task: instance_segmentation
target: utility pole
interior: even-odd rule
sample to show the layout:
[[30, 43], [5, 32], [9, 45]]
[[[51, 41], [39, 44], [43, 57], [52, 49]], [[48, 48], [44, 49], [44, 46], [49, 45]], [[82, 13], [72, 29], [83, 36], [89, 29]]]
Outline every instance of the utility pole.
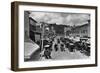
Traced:
[[66, 39], [66, 30], [67, 30], [65, 26], [64, 28], [64, 36]]
[[41, 38], [41, 52], [43, 50], [43, 46], [44, 36], [44, 25], [45, 25], [42, 21], [42, 28], [41, 26], [42, 30], [42, 31], [41, 35], [42, 33]]

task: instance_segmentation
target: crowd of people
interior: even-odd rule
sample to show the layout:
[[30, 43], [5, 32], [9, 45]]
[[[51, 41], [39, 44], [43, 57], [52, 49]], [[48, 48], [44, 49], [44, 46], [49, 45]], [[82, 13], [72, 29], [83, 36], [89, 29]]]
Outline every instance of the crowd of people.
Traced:
[[43, 48], [40, 55], [42, 56], [40, 57], [44, 57], [46, 59], [52, 59], [51, 53], [53, 52], [51, 51], [55, 51], [56, 52], [60, 50], [61, 52], [65, 52], [67, 50], [65, 49], [69, 49], [67, 51], [71, 52], [75, 52], [75, 50], [81, 51], [80, 52], [85, 54], [86, 55], [90, 56], [90, 46], [89, 48], [87, 43], [86, 45], [86, 43], [81, 41], [77, 42], [74, 42], [67, 38], [68, 39], [66, 39], [62, 37], [59, 38], [55, 37], [50, 40], [44, 40], [43, 44]]

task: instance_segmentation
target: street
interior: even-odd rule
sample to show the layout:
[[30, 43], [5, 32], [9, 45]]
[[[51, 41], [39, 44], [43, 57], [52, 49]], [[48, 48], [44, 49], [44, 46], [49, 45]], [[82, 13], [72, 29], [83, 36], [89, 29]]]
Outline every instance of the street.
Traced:
[[[52, 51], [51, 51], [51, 59], [46, 59], [45, 56], [41, 56], [41, 54], [44, 55], [44, 51], [40, 51], [40, 50], [35, 51], [31, 54], [29, 59], [26, 59], [26, 61], [46, 61], [46, 60], [71, 60], [71, 59], [86, 59], [90, 57], [85, 55], [84, 53], [82, 53], [79, 50], [76, 50], [75, 48], [73, 52], [71, 52], [69, 51], [69, 48], [66, 48], [64, 44], [64, 48], [66, 49], [63, 51], [61, 50], [61, 45], [63, 42], [60, 40], [60, 43], [59, 44], [57, 39], [59, 39], [59, 37], [56, 37], [52, 43], [52, 47], [51, 48], [52, 48]], [[58, 50], [56, 52], [55, 47], [54, 47], [56, 43], [58, 47]], [[32, 50], [35, 50], [35, 48], [33, 49], [31, 48], [31, 46], [27, 46], [30, 47], [30, 48], [28, 48], [28, 50], [30, 49], [32, 49], [32, 50], [29, 51], [32, 52]], [[26, 46], [30, 44], [28, 44], [28, 40], [26, 44]], [[35, 45], [32, 45], [35, 46]], [[31, 43], [31, 42], [30, 42]], [[27, 47], [26, 47], [27, 48]], [[44, 50], [45, 50], [45, 49]], [[28, 51], [27, 52], [28, 52]]]
[[55, 60], [62, 60], [66, 59], [64, 60], [77, 59], [84, 59], [85, 57], [85, 59], [89, 57], [83, 54], [78, 51], [73, 52], [69, 52], [68, 48], [66, 51], [62, 52], [60, 50], [56, 52], [54, 50], [52, 53], [52, 59]]
[[[66, 49], [65, 47], [65, 51], [61, 51], [61, 50], [60, 46], [61, 48], [60, 44], [62, 43], [61, 41], [58, 45], [58, 51], [55, 51], [54, 44], [57, 43], [57, 37], [53, 43], [51, 54], [52, 59], [49, 59], [50, 60], [65, 60], [78, 59], [85, 59], [90, 57], [88, 56], [87, 56], [83, 53], [82, 53], [78, 50], [75, 49], [74, 52], [70, 52], [67, 47]], [[39, 59], [42, 60], [49, 60], [47, 59], [46, 59], [43, 57]]]
[[[61, 50], [55, 51], [54, 49], [51, 53], [51, 57], [53, 58], [51, 60], [71, 60], [71, 59], [87, 59], [87, 58], [90, 58], [82, 53], [80, 53], [80, 51], [75, 51], [75, 52], [69, 52], [69, 50], [67, 49], [64, 52], [61, 52]], [[40, 59], [39, 60], [48, 60], [43, 57]], [[50, 59], [49, 60], [50, 60]]]

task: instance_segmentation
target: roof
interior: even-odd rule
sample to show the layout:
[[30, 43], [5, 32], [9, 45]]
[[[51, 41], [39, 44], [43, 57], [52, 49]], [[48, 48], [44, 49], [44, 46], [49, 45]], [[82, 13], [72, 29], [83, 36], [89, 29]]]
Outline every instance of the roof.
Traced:
[[33, 21], [37, 23], [38, 22], [31, 17], [28, 18], [31, 19]]
[[72, 29], [76, 29], [79, 28], [90, 25], [91, 24], [84, 24], [82, 25], [73, 27]]

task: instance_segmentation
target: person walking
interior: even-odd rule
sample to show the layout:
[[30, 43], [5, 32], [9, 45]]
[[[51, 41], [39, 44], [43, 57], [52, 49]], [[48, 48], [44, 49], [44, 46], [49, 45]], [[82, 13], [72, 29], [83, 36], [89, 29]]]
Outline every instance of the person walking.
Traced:
[[62, 52], [65, 51], [64, 44], [60, 44], [62, 45], [60, 47]]
[[46, 45], [45, 48], [44, 55], [46, 59], [51, 59], [52, 58], [51, 55], [50, 45]]
[[56, 43], [54, 46], [56, 53], [58, 50], [58, 45]]

